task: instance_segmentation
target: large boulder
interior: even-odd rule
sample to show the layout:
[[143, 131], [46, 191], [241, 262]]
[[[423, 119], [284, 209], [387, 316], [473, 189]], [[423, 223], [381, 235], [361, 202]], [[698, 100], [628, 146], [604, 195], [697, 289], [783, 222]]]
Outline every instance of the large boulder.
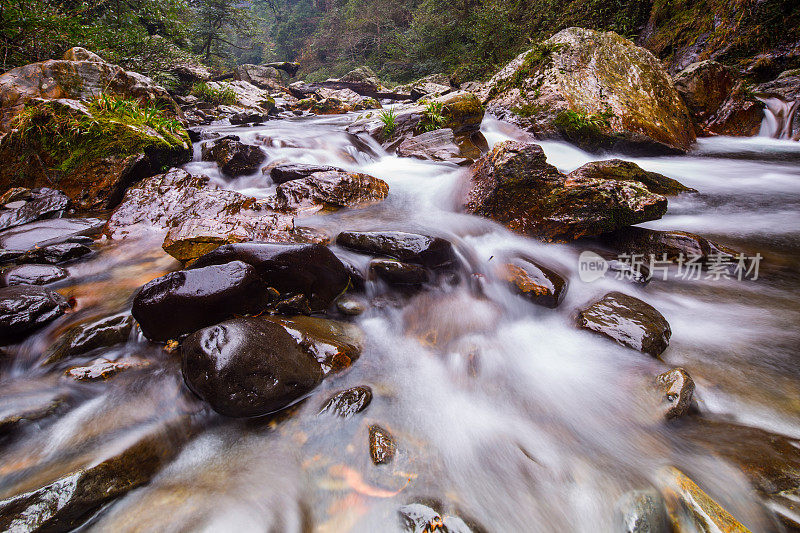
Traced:
[[88, 100], [101, 94], [109, 94], [137, 100], [140, 104], [151, 105], [171, 109], [175, 114], [179, 114], [179, 107], [164, 88], [155, 84], [152, 80], [142, 75], [105, 62], [98, 56], [84, 49], [74, 48], [67, 51], [63, 60], [50, 60], [15, 68], [0, 75], [0, 133], [11, 131], [13, 120], [30, 101], [61, 99]]
[[228, 93], [232, 94], [232, 100], [231, 104], [240, 108], [259, 111], [265, 114], [274, 108], [274, 100], [270, 97], [269, 92], [254, 85], [246, 81], [238, 80], [228, 82], [208, 82], [204, 84], [207, 90]]
[[136, 182], [157, 172], [164, 167], [176, 166], [190, 161], [192, 156], [191, 142], [185, 129], [175, 120], [148, 118], [139, 108], [129, 113], [141, 115], [135, 120], [116, 111], [101, 98], [86, 104], [73, 100], [39, 100], [31, 103], [15, 124], [20, 127], [0, 139], [0, 158], [5, 162], [0, 169], [0, 189], [12, 187], [45, 187], [54, 186], [66, 193], [76, 206], [85, 209], [107, 209], [119, 203], [127, 187]]
[[277, 204], [278, 209], [292, 212], [296, 211], [311, 212], [336, 210], [342, 208], [362, 208], [381, 202], [388, 196], [389, 188], [385, 181], [370, 175], [339, 170], [312, 173], [307, 177], [289, 181], [278, 186], [276, 190]]
[[325, 311], [348, 286], [350, 279], [348, 270], [329, 248], [318, 244], [290, 244], [254, 242], [224, 245], [202, 256], [193, 264], [193, 268], [224, 264], [233, 261], [241, 261], [252, 266], [265, 284], [277, 290], [284, 296], [302, 294], [307, 298], [313, 311]]
[[296, 338], [280, 324], [261, 318], [237, 318], [198, 331], [185, 340], [181, 348], [183, 374], [187, 384], [198, 396], [209, 403], [215, 411], [230, 417], [252, 417], [265, 415], [282, 409], [303, 398], [321, 382], [324, 376], [321, 365], [301, 346]]
[[642, 183], [650, 192], [668, 196], [686, 192], [697, 192], [696, 190], [685, 186], [676, 180], [667, 177], [661, 174], [644, 170], [635, 163], [618, 159], [589, 162], [568, 174], [568, 180], [580, 181], [585, 180], [607, 180]]
[[271, 298], [266, 286], [253, 267], [240, 261], [234, 261], [223, 265], [213, 265], [192, 270], [173, 272], [147, 283], [134, 298], [132, 314], [139, 324], [145, 336], [154, 341], [165, 342], [214, 324], [238, 314], [257, 314], [265, 309]]
[[546, 162], [546, 156], [539, 145], [512, 141], [497, 144], [491, 152], [479, 159], [472, 167], [471, 185], [465, 206], [467, 212], [491, 218], [518, 232], [546, 240], [567, 241], [584, 236], [600, 235], [618, 228], [660, 218], [667, 211], [667, 198], [651, 192], [642, 182], [608, 179], [604, 176], [564, 175]]
[[46, 288], [35, 286], [20, 285], [0, 289], [0, 343], [11, 342], [32, 331], [41, 327], [62, 315], [69, 306], [65, 298], [59, 294]]
[[653, 54], [612, 32], [600, 32], [579, 28], [568, 28], [521, 54], [494, 76], [486, 88], [485, 101], [489, 112], [513, 122], [543, 138], [564, 138], [592, 151], [607, 150], [641, 153], [679, 153], [687, 151], [696, 139], [690, 114], [660, 62]]
[[244, 64], [236, 67], [234, 74], [235, 79], [249, 83], [257, 87], [271, 91], [277, 91], [281, 90], [283, 83], [283, 78], [279, 71], [275, 68], [268, 66], [249, 64]]

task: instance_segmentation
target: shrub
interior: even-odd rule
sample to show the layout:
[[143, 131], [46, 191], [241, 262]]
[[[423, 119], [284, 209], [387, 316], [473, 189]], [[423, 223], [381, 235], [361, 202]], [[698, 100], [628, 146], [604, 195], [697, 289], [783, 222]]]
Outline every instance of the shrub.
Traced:
[[433, 131], [444, 127], [446, 119], [443, 113], [444, 106], [442, 102], [428, 101], [424, 103], [425, 107], [423, 120], [420, 128], [425, 132]]

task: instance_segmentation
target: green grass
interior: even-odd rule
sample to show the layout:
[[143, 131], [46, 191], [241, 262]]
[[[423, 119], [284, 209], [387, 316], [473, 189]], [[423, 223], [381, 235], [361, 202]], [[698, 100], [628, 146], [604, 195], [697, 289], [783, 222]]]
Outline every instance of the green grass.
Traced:
[[108, 95], [101, 95], [90, 102], [87, 107], [92, 116], [85, 115], [55, 102], [43, 102], [26, 107], [16, 119], [11, 141], [21, 143], [20, 153], [34, 152], [37, 156], [44, 155], [54, 164], [56, 169], [67, 173], [79, 167], [84, 162], [111, 156], [124, 157], [138, 153], [150, 147], [177, 148], [189, 143], [188, 135], [181, 122], [169, 116], [157, 107], [140, 105], [136, 101]]
[[424, 103], [425, 109], [423, 112], [423, 119], [421, 125], [421, 131], [428, 132], [443, 128], [446, 122], [446, 118], [443, 113], [444, 107], [443, 102], [427, 101]]
[[383, 124], [382, 133], [386, 139], [391, 139], [394, 135], [396, 131], [397, 126], [396, 121], [396, 114], [393, 109], [389, 109], [381, 112], [379, 118]]
[[205, 81], [194, 85], [192, 88], [191, 94], [206, 102], [217, 105], [235, 105], [238, 101], [237, 93], [230, 87], [223, 84], [223, 88], [219, 89], [209, 86]]

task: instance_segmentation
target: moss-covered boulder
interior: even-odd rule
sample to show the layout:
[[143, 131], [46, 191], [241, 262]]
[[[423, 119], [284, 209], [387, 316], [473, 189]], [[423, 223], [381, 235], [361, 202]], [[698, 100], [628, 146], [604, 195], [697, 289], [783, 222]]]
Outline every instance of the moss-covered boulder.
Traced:
[[580, 180], [591, 179], [624, 181], [641, 183], [651, 192], [658, 194], [670, 196], [685, 192], [697, 192], [696, 190], [685, 186], [678, 181], [658, 173], [644, 170], [635, 163], [618, 159], [589, 162], [575, 170], [568, 175], [568, 180]]
[[591, 151], [611, 150], [638, 153], [678, 153], [687, 151], [696, 139], [690, 114], [660, 62], [653, 54], [612, 32], [600, 32], [579, 28], [568, 28], [517, 57], [492, 78], [485, 91], [487, 110], [500, 117], [511, 121], [543, 138], [563, 138]]
[[77, 207], [84, 209], [101, 209], [112, 207], [119, 202], [128, 186], [165, 168], [188, 162], [192, 154], [188, 133], [178, 120], [169, 118], [156, 108], [141, 107], [135, 101], [103, 96], [87, 103], [71, 100], [32, 100], [15, 121], [16, 129], [0, 139], [0, 158], [4, 163], [0, 169], [0, 189], [15, 187], [55, 187], [66, 193]]
[[567, 241], [585, 236], [595, 236], [626, 226], [660, 218], [667, 210], [667, 199], [651, 191], [641, 182], [606, 178], [601, 175], [574, 175], [566, 176], [547, 163], [545, 154], [538, 144], [508, 141], [499, 144], [472, 166], [471, 186], [465, 204], [465, 211], [496, 220], [514, 231], [549, 241]]

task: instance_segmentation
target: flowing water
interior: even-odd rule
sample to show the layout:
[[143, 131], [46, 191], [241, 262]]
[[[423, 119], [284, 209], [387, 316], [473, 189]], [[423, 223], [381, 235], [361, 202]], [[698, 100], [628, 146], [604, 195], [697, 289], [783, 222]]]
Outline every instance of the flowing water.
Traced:
[[[104, 358], [136, 357], [151, 364], [100, 383], [74, 383], [59, 376], [70, 364], [42, 367], [42, 350], [71, 322], [126, 311], [135, 288], [179, 265], [161, 252], [159, 242], [106, 243], [92, 260], [77, 264], [58, 290], [77, 299], [76, 310], [12, 350], [15, 362], [3, 369], [3, 389], [15, 393], [64, 399], [58, 412], [3, 444], [3, 490], [24, 472], [32, 487], [102, 458], [153, 434], [167, 457], [151, 482], [109, 503], [84, 529], [102, 531], [247, 531], [400, 532], [397, 507], [414, 502], [433, 502], [488, 531], [615, 531], [615, 504], [625, 492], [659, 485], [664, 466], [678, 466], [752, 531], [782, 531], [776, 518], [735, 465], [711, 453], [703, 443], [717, 438], [715, 430], [700, 423], [667, 424], [654, 413], [650, 392], [654, 375], [680, 365], [694, 377], [701, 419], [727, 420], [800, 439], [800, 302], [800, 144], [766, 138], [701, 140], [688, 156], [634, 159], [640, 166], [675, 178], [700, 192], [671, 199], [667, 216], [645, 227], [692, 231], [747, 253], [763, 255], [759, 280], [654, 280], [645, 287], [609, 277], [587, 284], [577, 276], [578, 255], [591, 243], [545, 244], [516, 235], [491, 221], [458, 213], [468, 173], [452, 165], [396, 157], [343, 132], [349, 117], [284, 119], [249, 128], [214, 127], [264, 146], [270, 161], [325, 163], [378, 176], [390, 185], [389, 199], [373, 207], [308, 218], [301, 223], [334, 235], [341, 230], [402, 230], [442, 236], [454, 242], [469, 276], [481, 283], [446, 284], [407, 299], [393, 299], [367, 286], [376, 303], [355, 321], [367, 335], [362, 357], [346, 371], [332, 375], [306, 401], [280, 420], [230, 420], [202, 409], [182, 385], [176, 357], [134, 335], [126, 345], [101, 353]], [[574, 328], [574, 312], [612, 289], [646, 300], [667, 318], [674, 334], [660, 361]], [[511, 293], [492, 273], [496, 256], [521, 251], [569, 278], [567, 297], [555, 311], [535, 306]], [[366, 411], [346, 421], [316, 413], [334, 391], [361, 385], [371, 386], [375, 397]], [[211, 164], [195, 161], [185, 168], [255, 197], [269, 194], [274, 186], [260, 173], [228, 182]], [[393, 463], [377, 467], [370, 462], [366, 429], [373, 423], [391, 430], [399, 450]], [[543, 142], [549, 161], [566, 172], [596, 158], [564, 143]], [[526, 138], [525, 133], [487, 117], [483, 129], [489, 143]]]

